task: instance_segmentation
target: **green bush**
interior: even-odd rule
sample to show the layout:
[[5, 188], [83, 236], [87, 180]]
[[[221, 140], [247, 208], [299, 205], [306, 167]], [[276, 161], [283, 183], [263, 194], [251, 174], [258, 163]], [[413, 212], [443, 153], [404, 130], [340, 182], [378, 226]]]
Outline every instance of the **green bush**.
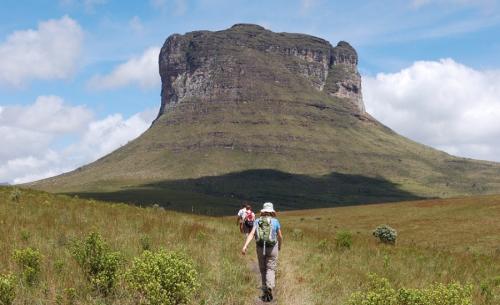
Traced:
[[133, 264], [129, 270], [125, 273], [125, 278], [129, 288], [139, 295], [140, 299], [144, 300], [144, 303], [150, 305], [174, 305], [187, 303], [190, 299], [191, 294], [200, 286], [197, 272], [194, 267], [192, 261], [181, 254], [164, 250], [160, 250], [156, 252], [146, 251], [139, 257], [134, 259]]
[[339, 249], [350, 249], [352, 245], [352, 235], [350, 232], [346, 231], [338, 231], [336, 234], [335, 243], [336, 241], [336, 247]]
[[76, 300], [77, 296], [76, 289], [74, 288], [67, 288], [63, 290], [66, 298], [66, 304], [68, 305], [72, 305], [76, 304]]
[[454, 283], [446, 285], [441, 283], [432, 285], [426, 288], [420, 289], [411, 289], [403, 288], [396, 290], [393, 288], [387, 279], [371, 274], [369, 276], [369, 285], [368, 290], [352, 293], [346, 305], [472, 305], [472, 286], [463, 286], [458, 283]]
[[3, 305], [11, 305], [14, 301], [16, 294], [15, 290], [16, 288], [15, 281], [15, 277], [11, 275], [6, 275], [0, 274], [0, 304]]
[[152, 241], [149, 235], [144, 235], [142, 236], [141, 236], [139, 241], [140, 241], [141, 248], [143, 251], [147, 250], [151, 250], [152, 242]]
[[17, 264], [21, 270], [23, 279], [25, 283], [29, 286], [35, 285], [38, 281], [41, 269], [40, 264], [41, 259], [41, 255], [38, 249], [34, 249], [29, 247], [27, 248], [14, 250], [12, 257]]
[[19, 203], [21, 196], [21, 191], [17, 188], [13, 188], [9, 196], [10, 201], [14, 202]]
[[99, 233], [92, 232], [85, 239], [74, 243], [71, 250], [72, 255], [85, 273], [87, 279], [95, 290], [105, 295], [106, 295], [113, 291], [117, 281], [118, 274], [118, 270], [122, 262], [122, 258], [119, 252], [113, 252]]
[[397, 236], [397, 231], [389, 226], [387, 225], [380, 225], [373, 231], [373, 235], [378, 238], [381, 242], [389, 244], [395, 244]]

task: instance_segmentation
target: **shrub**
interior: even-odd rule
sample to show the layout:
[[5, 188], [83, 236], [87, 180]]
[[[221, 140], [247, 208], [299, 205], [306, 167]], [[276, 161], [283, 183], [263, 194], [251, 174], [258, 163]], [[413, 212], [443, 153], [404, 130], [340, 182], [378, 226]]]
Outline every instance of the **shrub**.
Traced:
[[319, 250], [323, 251], [324, 252], [329, 251], [330, 248], [327, 240], [325, 239], [323, 239], [319, 241], [317, 246]]
[[463, 286], [458, 283], [454, 283], [446, 285], [441, 283], [432, 285], [426, 288], [420, 289], [411, 289], [403, 288], [396, 290], [393, 288], [387, 279], [371, 274], [369, 277], [369, 288], [365, 291], [352, 293], [347, 303], [349, 305], [437, 305], [472, 305], [472, 286]]
[[397, 236], [397, 231], [389, 226], [387, 225], [380, 225], [373, 231], [373, 235], [378, 238], [381, 242], [389, 244], [395, 244]]
[[15, 285], [15, 277], [11, 275], [6, 275], [0, 274], [0, 304], [5, 305], [11, 305], [14, 301], [16, 295], [15, 290], [16, 286]]
[[14, 202], [19, 203], [21, 196], [21, 191], [17, 188], [13, 188], [9, 196], [10, 201]]
[[76, 289], [74, 288], [67, 288], [63, 290], [66, 298], [66, 304], [68, 305], [72, 305], [76, 304], [76, 297], [77, 299]]
[[146, 251], [139, 257], [134, 259], [132, 267], [125, 273], [125, 278], [129, 288], [140, 296], [141, 299], [145, 300], [145, 304], [152, 305], [174, 305], [187, 303], [190, 299], [191, 294], [200, 286], [197, 272], [194, 267], [190, 259], [179, 253], [160, 250], [156, 252]]
[[21, 270], [23, 279], [25, 283], [29, 286], [35, 285], [38, 281], [39, 276], [41, 268], [40, 267], [41, 255], [38, 249], [34, 249], [27, 247], [29, 248], [14, 250], [12, 257], [17, 264]]
[[31, 236], [30, 232], [25, 230], [23, 230], [19, 233], [21, 233], [21, 239], [26, 242], [28, 241]]
[[301, 229], [295, 228], [294, 228], [292, 232], [292, 236], [294, 240], [302, 240], [303, 238], [303, 231]]
[[141, 248], [143, 251], [147, 250], [151, 250], [151, 246], [152, 242], [150, 237], [148, 236], [150, 235], [144, 235], [142, 236], [141, 236], [139, 241], [141, 246]]
[[72, 255], [83, 270], [87, 279], [95, 290], [105, 295], [109, 294], [112, 291], [116, 284], [118, 275], [118, 270], [121, 264], [122, 260], [121, 256], [119, 252], [112, 252], [107, 244], [98, 232], [92, 232], [84, 240], [75, 242], [71, 250]]
[[346, 231], [338, 231], [336, 234], [335, 243], [336, 241], [336, 247], [339, 249], [350, 249], [352, 245], [352, 235], [350, 232]]

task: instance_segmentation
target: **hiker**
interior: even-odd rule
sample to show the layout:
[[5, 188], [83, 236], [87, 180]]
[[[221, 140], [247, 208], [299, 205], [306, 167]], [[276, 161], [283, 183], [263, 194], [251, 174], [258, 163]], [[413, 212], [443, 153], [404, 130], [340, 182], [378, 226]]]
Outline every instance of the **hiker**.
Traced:
[[254, 225], [246, 240], [242, 249], [242, 254], [245, 255], [249, 244], [254, 236], [256, 241], [256, 249], [260, 273], [261, 273], [262, 289], [263, 294], [261, 297], [262, 301], [269, 302], [273, 300], [273, 290], [275, 287], [275, 281], [278, 258], [278, 253], [281, 249], [282, 243], [282, 235], [280, 223], [276, 217], [276, 213], [271, 202], [266, 202], [260, 212], [260, 216], [254, 223]]
[[244, 233], [244, 219], [246, 218], [247, 212], [247, 205], [249, 205], [245, 202], [243, 202], [241, 209], [238, 211], [237, 216], [237, 224], [239, 227], [241, 233]]
[[251, 205], [247, 204], [246, 207], [246, 213], [243, 220], [243, 234], [244, 232], [245, 236], [248, 236], [252, 229], [254, 225], [255, 218], [255, 214], [252, 210]]

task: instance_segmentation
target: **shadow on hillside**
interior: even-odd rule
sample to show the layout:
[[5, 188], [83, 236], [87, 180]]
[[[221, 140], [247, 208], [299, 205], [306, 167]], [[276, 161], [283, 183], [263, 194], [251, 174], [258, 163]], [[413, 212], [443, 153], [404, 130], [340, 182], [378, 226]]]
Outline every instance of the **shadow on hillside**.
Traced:
[[260, 170], [250, 170], [218, 176], [211, 176], [192, 179], [162, 181], [112, 192], [98, 193], [71, 193], [86, 198], [146, 205], [157, 204], [166, 208], [179, 211], [213, 215], [228, 215], [235, 214], [242, 200], [248, 200], [255, 203], [256, 208], [266, 201], [272, 201], [279, 210], [289, 210], [319, 208], [350, 205], [413, 200], [422, 198], [399, 188], [397, 184], [381, 178], [372, 178], [359, 175], [353, 175], [334, 173], [328, 175], [315, 177], [305, 175], [285, 173], [280, 171], [264, 169]]

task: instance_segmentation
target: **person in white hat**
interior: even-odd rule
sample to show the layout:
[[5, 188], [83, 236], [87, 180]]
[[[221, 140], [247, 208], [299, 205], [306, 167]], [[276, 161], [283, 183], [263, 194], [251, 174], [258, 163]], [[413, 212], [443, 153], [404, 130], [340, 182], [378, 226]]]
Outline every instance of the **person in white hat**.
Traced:
[[261, 298], [264, 302], [269, 302], [273, 300], [273, 291], [275, 288], [275, 281], [278, 258], [278, 254], [281, 249], [283, 237], [282, 235], [280, 223], [276, 217], [276, 213], [271, 202], [265, 202], [260, 213], [260, 218], [255, 221], [253, 227], [246, 240], [242, 249], [242, 254], [245, 255], [247, 251], [247, 248], [253, 237], [255, 237], [256, 243], [256, 249], [262, 283], [262, 288], [263, 294]]

